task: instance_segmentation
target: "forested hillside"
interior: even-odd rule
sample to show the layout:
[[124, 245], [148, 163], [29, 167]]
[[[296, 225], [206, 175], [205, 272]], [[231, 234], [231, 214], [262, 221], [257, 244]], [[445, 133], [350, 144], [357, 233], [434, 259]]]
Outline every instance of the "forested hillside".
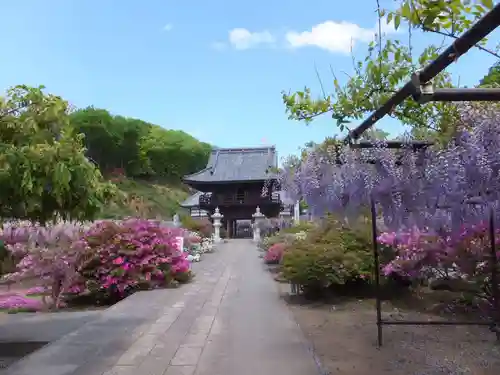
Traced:
[[181, 177], [203, 168], [206, 164], [211, 148], [209, 144], [201, 142], [184, 132], [176, 130], [169, 130], [144, 121], [112, 114], [106, 110], [90, 107], [83, 109], [71, 109], [68, 103], [59, 96], [46, 93], [43, 87], [18, 86], [8, 90], [0, 99], [0, 218], [16, 218], [43, 221], [52, 220], [57, 217], [71, 219], [117, 218], [131, 215], [149, 217], [171, 217], [178, 208], [178, 203], [188, 196], [188, 188], [181, 183]]
[[211, 148], [209, 144], [201, 142], [183, 131], [165, 129], [159, 126], [137, 119], [114, 115], [103, 109], [90, 107], [77, 110], [70, 114], [70, 122], [77, 132], [85, 135], [84, 142], [87, 149], [87, 156], [98, 165], [103, 175], [117, 185], [125, 195], [106, 207], [102, 215], [107, 218], [121, 217], [135, 213], [150, 217], [169, 217], [174, 214], [178, 207], [178, 203], [188, 196], [186, 187], [180, 183], [183, 175], [197, 171], [205, 167]]
[[110, 114], [106, 109], [87, 108], [78, 110], [70, 114], [70, 121], [77, 131], [85, 135], [85, 144], [88, 156], [97, 163], [103, 174], [107, 175], [119, 173], [132, 178], [138, 178], [157, 181], [168, 181], [174, 183], [178, 183], [183, 175], [196, 171], [205, 167], [211, 147], [210, 145], [199, 141], [183, 131], [165, 129], [138, 119], [129, 118]]
[[87, 149], [87, 156], [98, 165], [104, 176], [113, 182], [127, 195], [107, 206], [102, 215], [109, 218], [129, 215], [138, 211], [144, 216], [153, 217], [157, 216], [170, 217], [178, 207], [178, 203], [188, 197], [187, 188], [181, 184], [182, 176], [199, 170], [205, 167], [211, 148], [209, 144], [201, 142], [183, 131], [165, 129], [159, 126], [137, 119], [114, 115], [104, 109], [89, 107], [70, 113], [70, 121], [76, 131], [85, 135], [84, 143]]

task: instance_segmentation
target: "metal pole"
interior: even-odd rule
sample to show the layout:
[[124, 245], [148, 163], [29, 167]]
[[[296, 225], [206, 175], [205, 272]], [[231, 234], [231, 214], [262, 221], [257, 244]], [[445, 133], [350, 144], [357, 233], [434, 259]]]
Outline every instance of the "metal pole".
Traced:
[[436, 89], [431, 93], [427, 94], [421, 93], [414, 95], [414, 99], [421, 104], [429, 102], [448, 102], [471, 101], [500, 101], [500, 89], [496, 88], [445, 88], [441, 89]]
[[377, 330], [377, 337], [378, 347], [380, 348], [383, 343], [382, 318], [381, 307], [380, 284], [380, 264], [377, 237], [377, 220], [375, 200], [372, 193], [370, 199], [371, 218], [372, 232], [372, 238], [373, 250], [374, 262], [373, 264], [374, 268], [375, 288], [376, 308]]
[[379, 120], [392, 111], [395, 107], [403, 102], [407, 98], [415, 92], [415, 87], [411, 81], [409, 81], [390, 98], [380, 107], [361, 123], [359, 126], [352, 130], [346, 138], [344, 142], [348, 143], [352, 140], [356, 140], [367, 130], [372, 126]]
[[[391, 140], [383, 142], [383, 147], [387, 149], [401, 149], [407, 147], [412, 148], [414, 151], [428, 147], [433, 145], [433, 142], [416, 140], [400, 141]], [[349, 147], [355, 149], [363, 149], [379, 147], [375, 142], [367, 140], [363, 140], [356, 143], [350, 145]]]
[[490, 248], [490, 261], [491, 279], [492, 301], [492, 329], [496, 333], [497, 342], [500, 342], [500, 321], [499, 317], [500, 313], [500, 299], [498, 284], [498, 261], [496, 252], [495, 227], [495, 211], [492, 203], [489, 211], [489, 226]]

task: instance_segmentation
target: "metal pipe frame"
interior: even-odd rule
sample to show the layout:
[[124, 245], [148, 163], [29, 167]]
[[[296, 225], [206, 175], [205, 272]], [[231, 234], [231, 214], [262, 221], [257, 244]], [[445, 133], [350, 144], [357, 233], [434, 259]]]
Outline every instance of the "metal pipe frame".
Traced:
[[380, 258], [379, 254], [377, 221], [376, 204], [373, 194], [370, 199], [370, 206], [373, 248], [375, 289], [376, 307], [377, 341], [379, 347], [383, 346], [383, 325], [436, 325], [459, 326], [488, 326], [492, 332], [495, 332], [497, 342], [500, 342], [500, 293], [498, 283], [498, 261], [496, 253], [495, 232], [494, 209], [490, 205], [489, 218], [489, 226], [490, 250], [489, 259], [493, 305], [493, 311], [489, 321], [452, 321], [439, 320], [429, 321], [399, 320], [386, 320], [382, 319], [382, 303], [380, 281]]
[[496, 88], [445, 88], [441, 89], [436, 89], [429, 93], [424, 93], [420, 92], [413, 95], [413, 99], [420, 104], [424, 104], [431, 101], [438, 102], [449, 102], [472, 101], [492, 101], [490, 102], [500, 101], [500, 89]]
[[[382, 304], [380, 276], [380, 256], [379, 252], [376, 203], [375, 198], [371, 194], [370, 201], [370, 209], [372, 240], [372, 248], [375, 286], [377, 337], [378, 348], [383, 345], [383, 325], [396, 325], [463, 326], [488, 326], [493, 333], [495, 331], [497, 342], [500, 342], [500, 292], [499, 287], [498, 260], [496, 252], [494, 208], [490, 205], [489, 218], [489, 228], [490, 249], [489, 260], [491, 280], [490, 284], [492, 292], [493, 311], [489, 321], [426, 320], [428, 321], [404, 320], [388, 320], [382, 319]], [[352, 144], [351, 147], [363, 148], [371, 148], [376, 146], [369, 141], [360, 141], [360, 143]], [[473, 205], [484, 204], [484, 200], [471, 199], [467, 199], [462, 203]], [[421, 141], [414, 141], [415, 145], [419, 150], [433, 144], [432, 143]], [[391, 148], [396, 149], [405, 147], [405, 142], [390, 141]], [[343, 163], [338, 156], [335, 163], [340, 165]], [[368, 160], [367, 164], [375, 164], [377, 160]]]
[[[424, 141], [412, 140], [407, 142], [403, 141], [381, 141], [384, 148], [393, 149], [402, 149], [406, 147], [411, 147], [413, 150], [424, 149], [434, 144], [432, 142]], [[363, 149], [374, 148], [378, 146], [372, 141], [366, 140], [358, 141], [356, 143], [352, 143], [349, 147], [359, 149]]]

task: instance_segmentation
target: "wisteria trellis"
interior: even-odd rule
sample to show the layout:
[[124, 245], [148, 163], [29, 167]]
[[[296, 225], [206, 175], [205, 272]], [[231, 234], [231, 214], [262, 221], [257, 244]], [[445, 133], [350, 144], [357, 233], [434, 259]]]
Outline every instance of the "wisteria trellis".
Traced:
[[[371, 206], [373, 215], [376, 269], [379, 269], [377, 242], [377, 222], [382, 219], [383, 229], [410, 246], [400, 246], [401, 256], [385, 268], [403, 272], [405, 268], [396, 263], [406, 260], [406, 264], [415, 267], [412, 271], [416, 273], [429, 268], [423, 264], [443, 266], [443, 254], [447, 254], [447, 260], [462, 271], [470, 269], [470, 265], [463, 266], [458, 251], [463, 249], [455, 244], [471, 239], [480, 242], [481, 253], [476, 255], [472, 262], [476, 268], [481, 264], [487, 264], [491, 255], [491, 283], [495, 292], [492, 298], [493, 311], [498, 315], [498, 289], [496, 271], [495, 240], [491, 241], [493, 255], [485, 251], [489, 247], [485, 240], [490, 232], [494, 238], [493, 222], [500, 220], [500, 211], [498, 205], [500, 186], [500, 105], [460, 104], [460, 121], [455, 135], [446, 147], [430, 147], [415, 151], [409, 139], [399, 150], [389, 149], [383, 141], [375, 142], [370, 149], [356, 148], [348, 146], [311, 150], [300, 164], [285, 165], [280, 176], [282, 188], [298, 199], [304, 199], [314, 214], [320, 216], [326, 212], [332, 212], [347, 220], [366, 213]], [[379, 328], [379, 343], [381, 343], [381, 324], [394, 324], [383, 320], [380, 315], [380, 300], [376, 299]], [[477, 322], [481, 324], [488, 324], [499, 334], [497, 316], [492, 323]], [[430, 246], [429, 238], [438, 239]], [[419, 240], [410, 244], [407, 239]], [[457, 251], [453, 254], [450, 250], [455, 247]]]

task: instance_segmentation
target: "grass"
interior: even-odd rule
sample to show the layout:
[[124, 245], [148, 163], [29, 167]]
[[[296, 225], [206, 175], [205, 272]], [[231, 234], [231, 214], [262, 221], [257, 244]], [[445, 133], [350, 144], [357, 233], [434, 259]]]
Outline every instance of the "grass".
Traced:
[[110, 204], [109, 206], [104, 209], [100, 216], [104, 219], [119, 219], [129, 216], [137, 216], [138, 212], [142, 217], [152, 218], [171, 219], [179, 208], [179, 204], [189, 196], [188, 188], [180, 183], [170, 184], [162, 184], [155, 182], [136, 180], [123, 177], [113, 181], [121, 191], [125, 198]]

